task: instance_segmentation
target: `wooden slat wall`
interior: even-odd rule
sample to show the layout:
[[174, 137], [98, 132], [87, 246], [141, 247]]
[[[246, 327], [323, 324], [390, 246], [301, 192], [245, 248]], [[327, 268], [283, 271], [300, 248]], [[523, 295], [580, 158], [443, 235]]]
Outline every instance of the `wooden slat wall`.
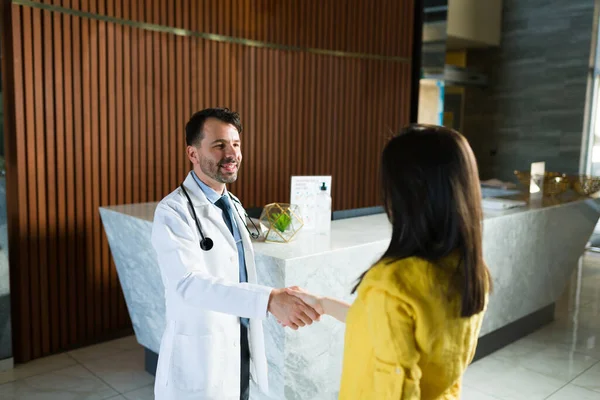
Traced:
[[[194, 111], [211, 106], [227, 106], [240, 112], [246, 129], [242, 135], [244, 158], [240, 178], [231, 188], [250, 207], [288, 199], [290, 175], [333, 175], [333, 207], [337, 210], [378, 205], [378, 155], [388, 135], [410, 120], [411, 63], [377, 59], [339, 57], [303, 51], [284, 51], [168, 34], [13, 4], [12, 25], [14, 96], [14, 128], [10, 133], [14, 151], [8, 167], [9, 203], [10, 238], [11, 269], [16, 361], [21, 362], [102, 339], [131, 326], [98, 212], [99, 206], [160, 200], [184, 178], [188, 165], [185, 155], [184, 124]], [[264, 41], [277, 44], [410, 58], [412, 52], [413, 0], [204, 0], [47, 0], [49, 4], [119, 18]]]

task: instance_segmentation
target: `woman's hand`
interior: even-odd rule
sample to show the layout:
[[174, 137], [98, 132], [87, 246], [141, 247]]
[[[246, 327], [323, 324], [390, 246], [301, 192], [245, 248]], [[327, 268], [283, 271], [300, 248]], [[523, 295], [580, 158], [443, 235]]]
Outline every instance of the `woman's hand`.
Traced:
[[305, 303], [311, 307], [321, 315], [324, 313], [323, 302], [323, 298], [319, 296], [310, 293], [296, 286], [293, 286], [285, 289], [285, 291], [289, 294], [299, 298]]
[[307, 305], [311, 307], [321, 315], [326, 314], [336, 319], [341, 322], [345, 323], [350, 304], [338, 299], [314, 295], [298, 287], [294, 286], [285, 289], [286, 293], [295, 296], [303, 301]]

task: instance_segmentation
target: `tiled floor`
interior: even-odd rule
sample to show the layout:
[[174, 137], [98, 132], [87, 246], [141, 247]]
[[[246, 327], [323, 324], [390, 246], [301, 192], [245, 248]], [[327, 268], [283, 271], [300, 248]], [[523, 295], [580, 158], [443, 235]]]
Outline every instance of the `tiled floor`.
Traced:
[[153, 377], [144, 371], [143, 349], [133, 336], [70, 352], [36, 360], [0, 374], [0, 400], [89, 400], [112, 399], [144, 400], [153, 399]]
[[[464, 377], [463, 400], [596, 400], [600, 400], [600, 254], [589, 254], [584, 257], [557, 306], [557, 319], [554, 323], [515, 343], [473, 364]], [[131, 337], [34, 361], [7, 372], [0, 373], [0, 400], [46, 400], [113, 399], [146, 400], [153, 399], [153, 378], [143, 370], [143, 351], [132, 336]]]
[[582, 258], [581, 264], [568, 284], [564, 294], [557, 304], [556, 321], [529, 336], [514, 343], [471, 365], [463, 380], [463, 400], [543, 400], [600, 400], [600, 254], [590, 253]]

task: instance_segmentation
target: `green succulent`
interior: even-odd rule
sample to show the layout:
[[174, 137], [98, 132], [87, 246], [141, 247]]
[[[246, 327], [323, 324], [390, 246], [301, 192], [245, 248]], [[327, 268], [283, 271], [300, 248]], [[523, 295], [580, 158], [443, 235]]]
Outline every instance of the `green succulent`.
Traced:
[[271, 222], [275, 227], [277, 229], [281, 232], [285, 232], [286, 228], [287, 229], [291, 222], [291, 218], [287, 213], [281, 212], [283, 213], [271, 213], [271, 218], [272, 222]]

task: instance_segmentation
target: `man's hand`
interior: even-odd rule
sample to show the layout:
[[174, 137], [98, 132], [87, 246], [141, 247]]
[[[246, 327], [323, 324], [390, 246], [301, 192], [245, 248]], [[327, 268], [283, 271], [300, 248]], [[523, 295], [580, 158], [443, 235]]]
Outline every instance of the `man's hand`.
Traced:
[[271, 293], [268, 305], [268, 310], [283, 326], [287, 326], [295, 330], [306, 325], [311, 325], [313, 321], [318, 321], [323, 311], [319, 312], [312, 307], [303, 302], [301, 299], [286, 292], [286, 289], [274, 289]]

